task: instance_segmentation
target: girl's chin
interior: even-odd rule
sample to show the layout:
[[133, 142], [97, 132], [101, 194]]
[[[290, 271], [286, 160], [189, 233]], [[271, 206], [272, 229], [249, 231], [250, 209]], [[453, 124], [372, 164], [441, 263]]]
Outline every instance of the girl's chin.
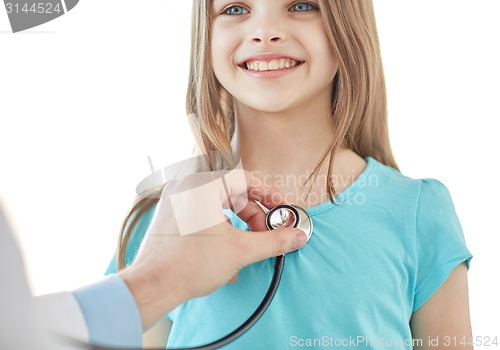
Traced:
[[268, 113], [270, 114], [287, 112], [291, 109], [291, 105], [289, 101], [284, 101], [281, 103], [275, 99], [270, 101], [266, 101], [267, 97], [263, 97], [257, 101], [239, 101], [237, 104], [237, 110], [243, 112], [248, 111], [264, 113]]

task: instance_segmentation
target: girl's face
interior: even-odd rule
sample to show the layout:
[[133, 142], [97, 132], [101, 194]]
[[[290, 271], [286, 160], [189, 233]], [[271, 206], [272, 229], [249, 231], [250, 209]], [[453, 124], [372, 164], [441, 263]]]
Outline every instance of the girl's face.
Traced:
[[319, 9], [318, 0], [302, 1], [280, 0], [212, 0], [213, 23], [211, 41], [211, 56], [214, 73], [221, 84], [235, 99], [235, 104], [241, 104], [260, 111], [273, 112], [285, 111], [321, 99], [327, 99], [331, 104], [332, 85], [338, 66], [338, 60], [328, 40]]

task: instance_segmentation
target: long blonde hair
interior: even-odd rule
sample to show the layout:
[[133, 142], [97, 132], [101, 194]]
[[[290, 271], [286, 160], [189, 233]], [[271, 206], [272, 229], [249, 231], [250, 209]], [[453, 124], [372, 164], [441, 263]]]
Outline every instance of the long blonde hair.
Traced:
[[[327, 188], [332, 202], [335, 195], [331, 171], [335, 153], [342, 147], [350, 149], [362, 157], [370, 156], [382, 163], [398, 169], [390, 147], [388, 131], [385, 82], [372, 0], [319, 0], [322, 17], [329, 40], [339, 59], [339, 69], [334, 80], [332, 95], [332, 120], [334, 128], [334, 138], [329, 149], [323, 156], [311, 176], [318, 172], [321, 165], [325, 160], [330, 160]], [[218, 81], [212, 69], [210, 48], [211, 10], [212, 0], [193, 0], [192, 39], [190, 69], [186, 105], [192, 128], [200, 148], [206, 155], [231, 152], [231, 139], [234, 132], [234, 112], [231, 97]], [[138, 218], [158, 201], [158, 191], [138, 197], [123, 224], [117, 251], [118, 266], [122, 269], [125, 265], [125, 249]]]

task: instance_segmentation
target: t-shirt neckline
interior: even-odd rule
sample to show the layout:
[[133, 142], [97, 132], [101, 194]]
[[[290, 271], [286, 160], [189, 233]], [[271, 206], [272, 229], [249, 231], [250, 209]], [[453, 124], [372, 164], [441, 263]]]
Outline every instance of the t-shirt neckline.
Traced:
[[356, 180], [347, 188], [339, 194], [334, 198], [334, 204], [329, 200], [316, 206], [311, 207], [306, 209], [306, 210], [310, 216], [316, 215], [320, 213], [330, 209], [341, 204], [357, 192], [362, 185], [365, 184], [371, 173], [376, 166], [377, 162], [374, 158], [368, 156], [364, 158], [367, 163], [365, 168]]

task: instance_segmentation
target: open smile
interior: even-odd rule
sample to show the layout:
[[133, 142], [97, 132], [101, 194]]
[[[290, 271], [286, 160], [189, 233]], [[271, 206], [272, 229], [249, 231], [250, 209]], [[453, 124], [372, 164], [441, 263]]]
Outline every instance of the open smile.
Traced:
[[280, 59], [262, 60], [251, 60], [247, 61], [240, 65], [240, 67], [253, 71], [273, 71], [286, 69], [293, 68], [303, 63], [303, 62], [299, 61], [289, 58], [278, 58]]

